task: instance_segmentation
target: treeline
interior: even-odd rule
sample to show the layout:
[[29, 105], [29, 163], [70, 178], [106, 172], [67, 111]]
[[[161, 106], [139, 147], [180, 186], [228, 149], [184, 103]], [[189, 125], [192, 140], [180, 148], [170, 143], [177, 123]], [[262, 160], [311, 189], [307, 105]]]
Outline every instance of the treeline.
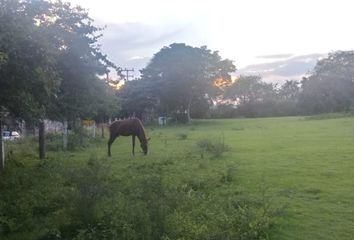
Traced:
[[283, 85], [279, 86], [275, 84], [263, 82], [259, 76], [241, 76], [232, 84], [226, 87], [220, 103], [210, 112], [210, 116], [215, 117], [251, 117], [274, 116], [305, 115], [340, 112], [352, 112], [354, 105], [354, 51], [339, 51], [330, 54], [325, 58], [319, 61], [308, 77], [304, 77], [301, 81], [295, 81], [287, 80]]
[[237, 69], [230, 60], [222, 60], [217, 52], [212, 52], [205, 47], [199, 48], [193, 48], [184, 44], [172, 44], [156, 54], [146, 68], [141, 71], [142, 75], [140, 79], [127, 83], [118, 93], [122, 103], [122, 112], [128, 115], [135, 114], [141, 117], [147, 117], [163, 115], [169, 116], [178, 121], [189, 121], [190, 117], [195, 118], [220, 118], [307, 115], [334, 112], [352, 112], [354, 96], [354, 51], [341, 51], [330, 53], [328, 57], [319, 61], [308, 77], [304, 77], [301, 81], [288, 80], [282, 85], [264, 82], [260, 76], [241, 76], [232, 82], [230, 74]]
[[115, 93], [109, 86], [108, 80], [102, 78], [111, 70], [121, 71], [101, 51], [98, 40], [101, 36], [101, 29], [94, 26], [93, 21], [85, 10], [60, 1], [34, 0], [2, 0], [0, 4], [0, 103], [2, 117], [24, 120], [28, 124], [32, 124], [42, 129], [44, 118], [63, 122], [68, 121], [73, 123], [79, 119], [88, 118], [101, 121], [118, 112], [118, 102]]

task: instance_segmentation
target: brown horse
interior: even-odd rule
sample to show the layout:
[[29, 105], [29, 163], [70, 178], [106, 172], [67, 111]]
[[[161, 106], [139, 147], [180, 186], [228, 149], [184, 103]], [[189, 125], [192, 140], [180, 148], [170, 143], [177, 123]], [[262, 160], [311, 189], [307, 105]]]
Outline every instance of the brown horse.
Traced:
[[145, 131], [142, 122], [137, 118], [132, 118], [134, 119], [130, 119], [115, 121], [109, 126], [110, 136], [108, 143], [108, 156], [111, 156], [111, 146], [115, 139], [120, 136], [132, 136], [132, 153], [134, 156], [135, 141], [135, 137], [137, 136], [140, 142], [141, 147], [144, 153], [144, 155], [146, 155], [148, 151], [148, 146], [147, 144], [149, 139], [146, 138]]

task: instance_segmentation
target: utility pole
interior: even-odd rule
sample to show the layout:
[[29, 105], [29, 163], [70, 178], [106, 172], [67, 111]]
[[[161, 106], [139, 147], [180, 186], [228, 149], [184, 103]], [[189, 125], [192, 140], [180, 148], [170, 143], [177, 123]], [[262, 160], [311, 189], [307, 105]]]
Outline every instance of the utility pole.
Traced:
[[134, 76], [133, 74], [129, 74], [129, 72], [133, 72], [134, 74], [134, 68], [130, 69], [125, 68], [125, 69], [120, 70], [123, 72], [125, 72], [124, 76], [125, 80], [124, 78], [125, 82], [126, 82], [130, 80], [129, 78], [133, 78]]

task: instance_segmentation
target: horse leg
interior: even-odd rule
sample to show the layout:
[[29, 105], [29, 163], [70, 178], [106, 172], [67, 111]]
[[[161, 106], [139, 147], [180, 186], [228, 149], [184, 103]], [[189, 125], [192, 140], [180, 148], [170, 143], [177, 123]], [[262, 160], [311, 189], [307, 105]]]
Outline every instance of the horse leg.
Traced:
[[118, 136], [113, 136], [115, 137], [111, 136], [110, 137], [108, 143], [108, 156], [111, 156], [111, 146], [114, 141]]
[[132, 153], [134, 157], [135, 142], [135, 135], [132, 135]]

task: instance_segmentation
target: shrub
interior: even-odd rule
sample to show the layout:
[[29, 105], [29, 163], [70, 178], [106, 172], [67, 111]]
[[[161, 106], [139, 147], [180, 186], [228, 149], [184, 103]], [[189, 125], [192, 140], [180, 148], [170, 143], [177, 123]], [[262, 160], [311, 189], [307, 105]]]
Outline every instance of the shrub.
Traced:
[[229, 167], [226, 171], [226, 172], [222, 174], [220, 181], [223, 183], [229, 183], [233, 181], [234, 179], [235, 173], [236, 175], [236, 168], [234, 167]]
[[202, 138], [204, 139], [200, 139], [197, 143], [197, 146], [200, 152], [201, 156], [201, 158], [204, 158], [205, 153], [209, 153], [210, 154], [212, 158], [220, 158], [223, 154], [225, 152], [230, 150], [229, 146], [225, 144], [223, 138], [222, 140], [218, 139], [211, 140], [210, 138]]

